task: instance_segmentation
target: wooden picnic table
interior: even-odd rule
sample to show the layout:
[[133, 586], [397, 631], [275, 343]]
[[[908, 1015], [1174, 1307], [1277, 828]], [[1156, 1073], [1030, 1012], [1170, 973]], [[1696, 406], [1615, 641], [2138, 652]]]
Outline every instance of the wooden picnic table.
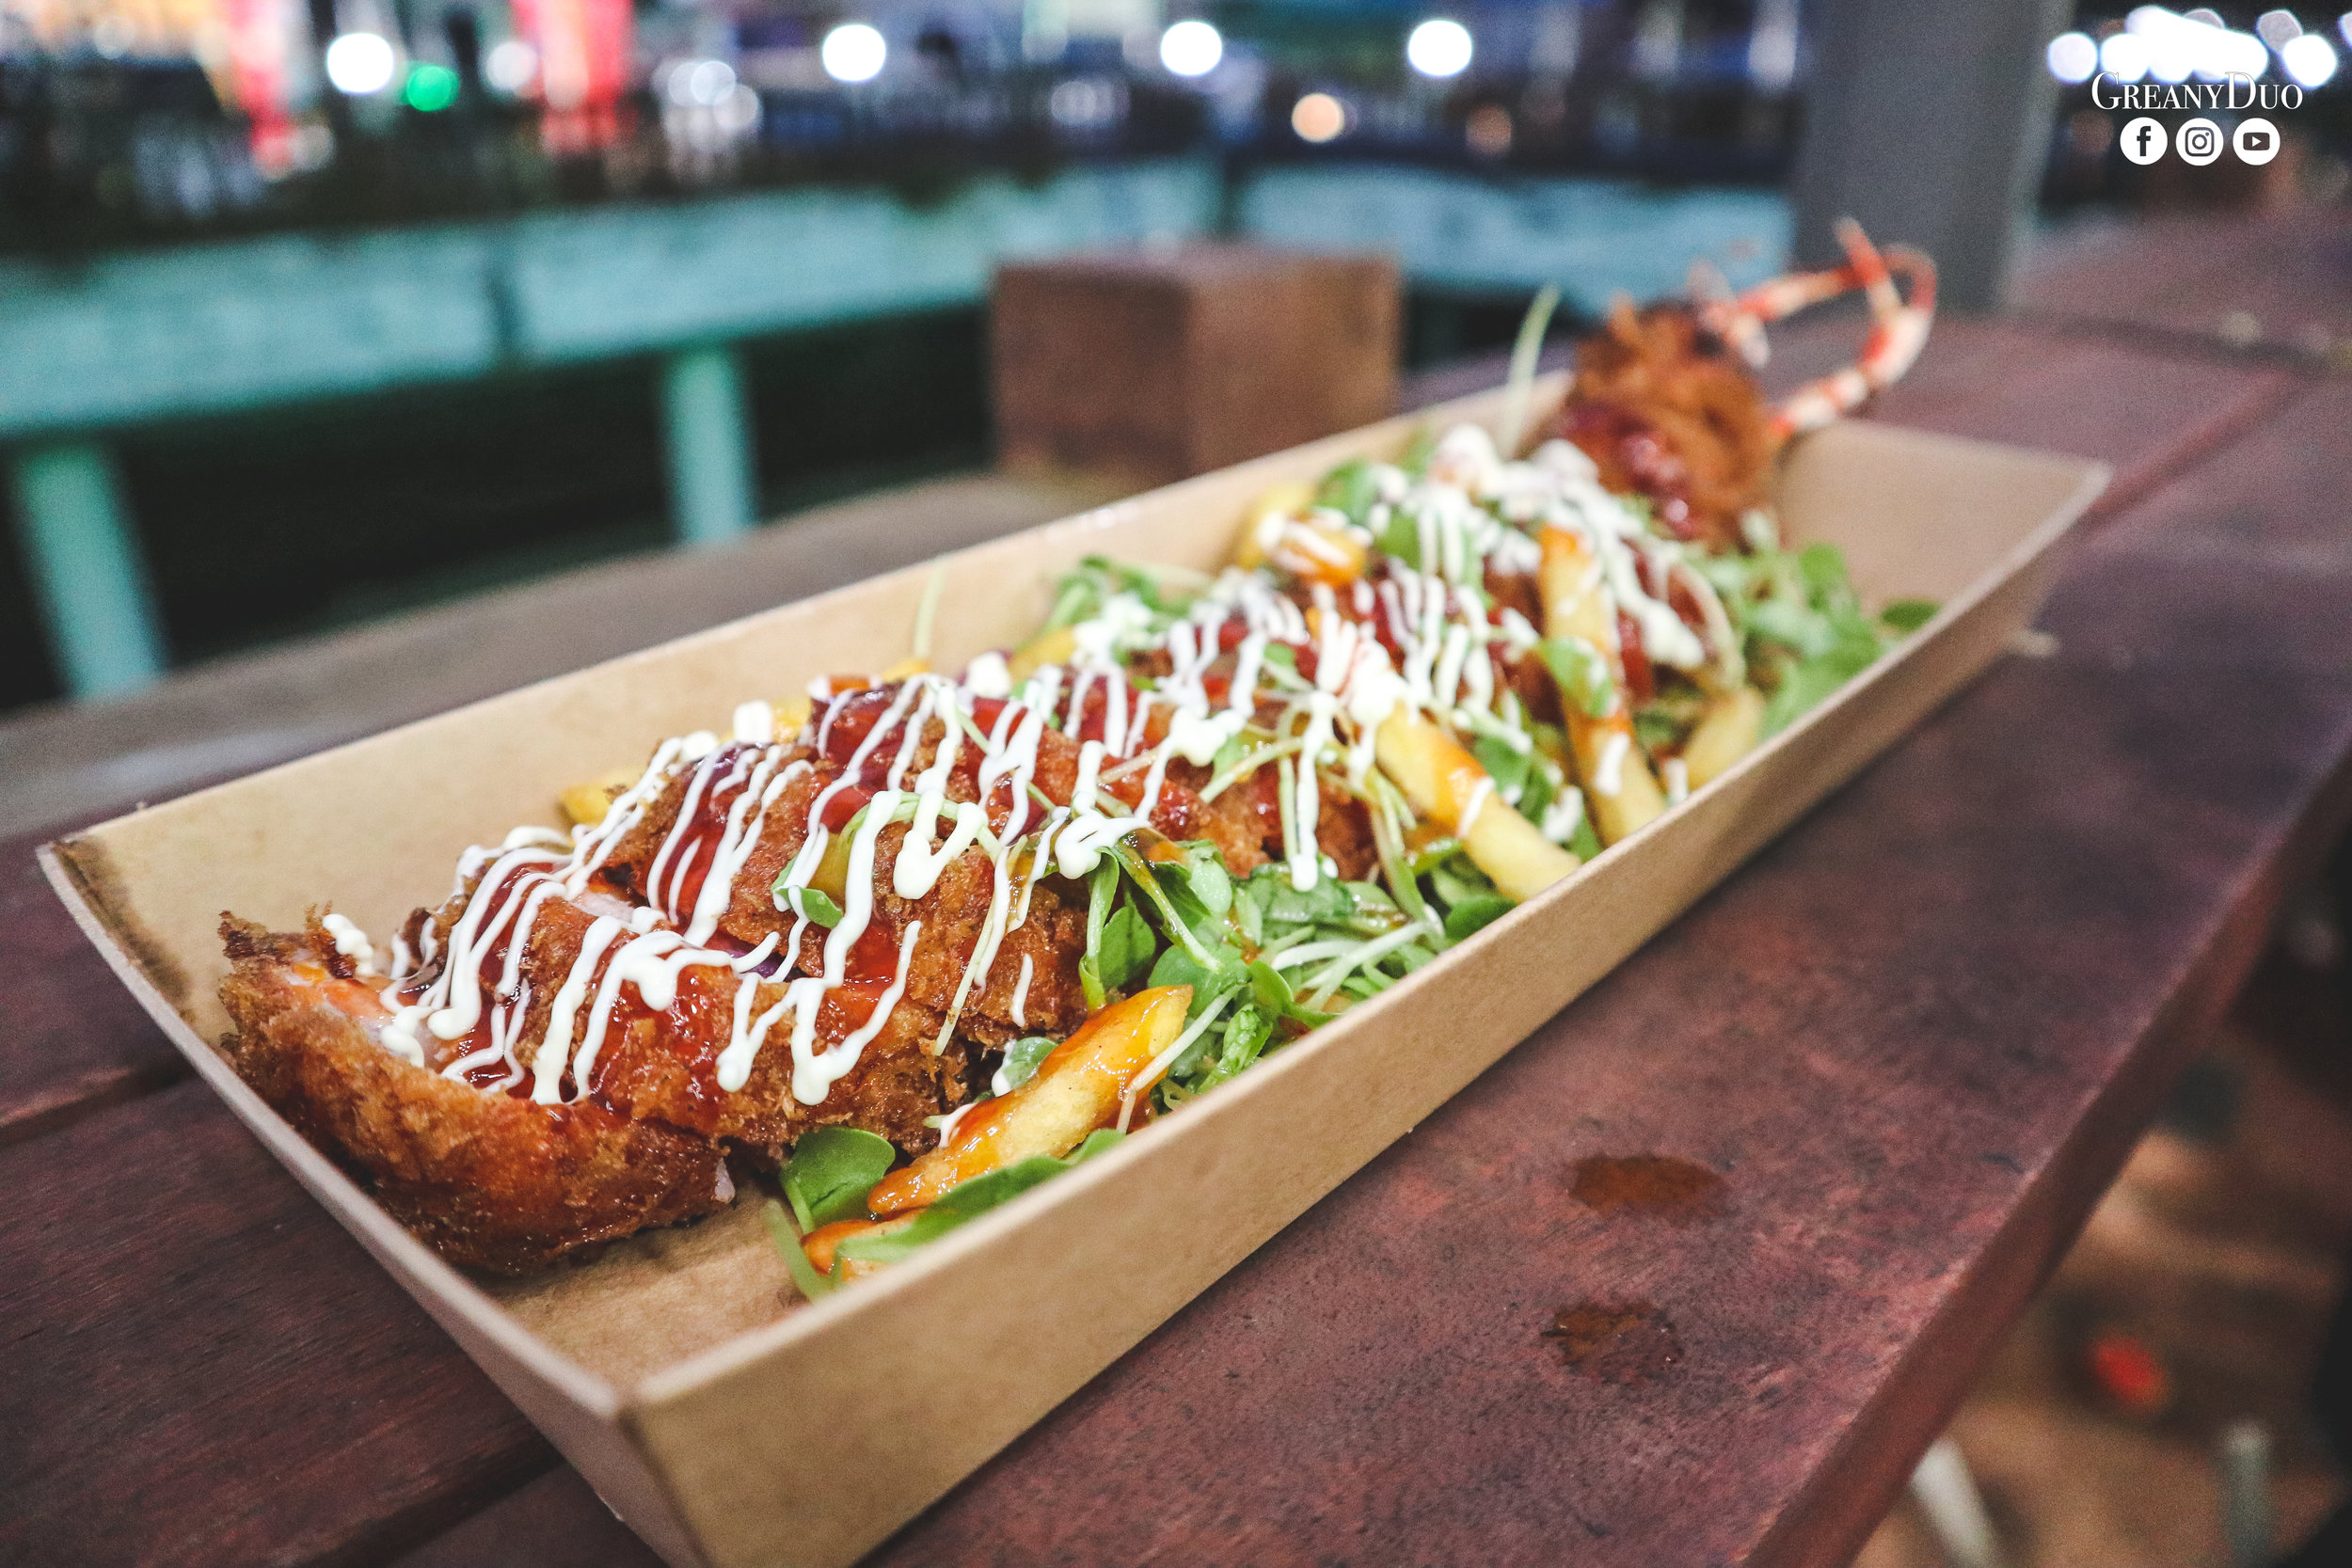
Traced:
[[[2318, 853], [2352, 815], [2352, 226], [2321, 214], [2143, 225], [2044, 244], [2009, 315], [1948, 321], [1878, 418], [2108, 459], [2118, 472], [2041, 622], [2051, 639], [2007, 659], [1591, 991], [880, 1550], [887, 1563], [1841, 1563], [1863, 1540], [2079, 1223], [2259, 948], [2286, 873]], [[0, 1316], [10, 1352], [0, 1391], [0, 1563], [632, 1564], [654, 1561], [507, 1402], [186, 1072], [41, 886], [30, 852], [40, 833], [0, 847]], [[1835, 357], [1825, 329], [1788, 336], [1792, 359]]]

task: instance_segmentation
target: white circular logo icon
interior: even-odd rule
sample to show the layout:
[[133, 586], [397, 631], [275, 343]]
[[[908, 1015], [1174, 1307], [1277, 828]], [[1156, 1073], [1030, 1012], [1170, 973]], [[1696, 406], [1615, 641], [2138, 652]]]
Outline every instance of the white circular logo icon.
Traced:
[[2224, 144], [2223, 135], [2217, 123], [2205, 118], [2195, 118], [2184, 122], [2175, 134], [2175, 145], [2183, 161], [2197, 167], [2210, 165], [2219, 157]]
[[2143, 116], [2133, 119], [2126, 124], [2122, 134], [2121, 144], [2125, 157], [2134, 164], [2144, 166], [2153, 164], [2163, 156], [2169, 145], [2169, 137], [2165, 127], [2154, 119]]
[[2268, 163], [2277, 155], [2280, 148], [2280, 135], [2274, 124], [2265, 119], [2252, 118], [2241, 121], [2235, 129], [2233, 140], [2235, 155], [2244, 163], [2257, 166]]

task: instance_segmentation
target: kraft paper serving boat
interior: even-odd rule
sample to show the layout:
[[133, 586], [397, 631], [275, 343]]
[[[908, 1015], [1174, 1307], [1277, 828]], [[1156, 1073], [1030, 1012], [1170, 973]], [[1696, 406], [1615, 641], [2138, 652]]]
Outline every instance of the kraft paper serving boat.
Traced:
[[[221, 910], [290, 929], [323, 897], [373, 929], [445, 895], [447, 868], [468, 844], [498, 841], [515, 822], [553, 821], [558, 790], [647, 753], [660, 737], [721, 722], [739, 699], [898, 660], [931, 572], [946, 574], [933, 634], [944, 665], [1022, 640], [1046, 613], [1055, 579], [1089, 553], [1207, 569], [1225, 561], [1246, 503], [1273, 483], [1317, 476], [1351, 455], [1393, 456], [1422, 425], [1496, 419], [1501, 390], [1261, 459], [526, 689], [102, 824], [41, 850], [51, 881], [119, 974], [231, 1109], [489, 1373], [636, 1530], [673, 1564], [816, 1568], [852, 1561], [966, 1475], [1492, 1063], [1995, 658], [2045, 596], [2061, 537], [2106, 482], [2101, 464], [1861, 423], [1836, 425], [1794, 443], [1780, 476], [1779, 513], [1789, 538], [1841, 546], [1864, 601], [1933, 597], [1941, 613], [1847, 687], [1663, 818], [1425, 968], [1141, 1135], [855, 1287], [802, 1306], [759, 1219], [756, 1191], [703, 1222], [623, 1242], [595, 1262], [516, 1282], [477, 1283], [418, 1243], [243, 1084], [218, 1053]], [[1539, 413], [1565, 393], [1556, 377], [1538, 386]], [[1212, 1209], [1193, 1196], [1210, 1184], [1236, 1199]]]

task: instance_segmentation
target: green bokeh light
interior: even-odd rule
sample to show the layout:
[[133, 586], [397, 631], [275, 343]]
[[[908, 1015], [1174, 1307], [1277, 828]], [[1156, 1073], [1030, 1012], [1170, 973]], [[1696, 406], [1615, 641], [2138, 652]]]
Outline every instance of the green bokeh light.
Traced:
[[421, 112], [435, 112], [448, 108], [455, 102], [459, 88], [459, 77], [451, 68], [435, 63], [419, 62], [410, 69], [402, 96], [408, 106]]

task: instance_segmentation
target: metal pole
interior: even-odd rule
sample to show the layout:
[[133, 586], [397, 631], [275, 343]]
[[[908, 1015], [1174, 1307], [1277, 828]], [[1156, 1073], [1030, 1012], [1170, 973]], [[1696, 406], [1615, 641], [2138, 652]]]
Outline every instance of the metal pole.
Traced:
[[1838, 259], [1830, 226], [1851, 214], [1879, 242], [1907, 242], [1927, 250], [1938, 263], [1940, 304], [1963, 310], [1989, 310], [2000, 301], [2044, 161], [2057, 88], [2042, 62], [2047, 41], [2064, 29], [2071, 8], [2060, 0], [1824, 0], [1812, 11], [1812, 69], [1805, 87], [1804, 130], [1792, 184], [1795, 255], [1802, 265], [1820, 265]]
[[706, 344], [678, 351], [663, 360], [661, 380], [673, 528], [679, 543], [706, 546], [738, 538], [755, 526], [755, 500], [747, 405], [739, 356], [730, 344]]
[[47, 443], [19, 451], [12, 467], [13, 486], [24, 555], [56, 665], [73, 697], [91, 698], [129, 691], [151, 683], [166, 666], [162, 639], [145, 567], [109, 450], [100, 441], [85, 439]]

